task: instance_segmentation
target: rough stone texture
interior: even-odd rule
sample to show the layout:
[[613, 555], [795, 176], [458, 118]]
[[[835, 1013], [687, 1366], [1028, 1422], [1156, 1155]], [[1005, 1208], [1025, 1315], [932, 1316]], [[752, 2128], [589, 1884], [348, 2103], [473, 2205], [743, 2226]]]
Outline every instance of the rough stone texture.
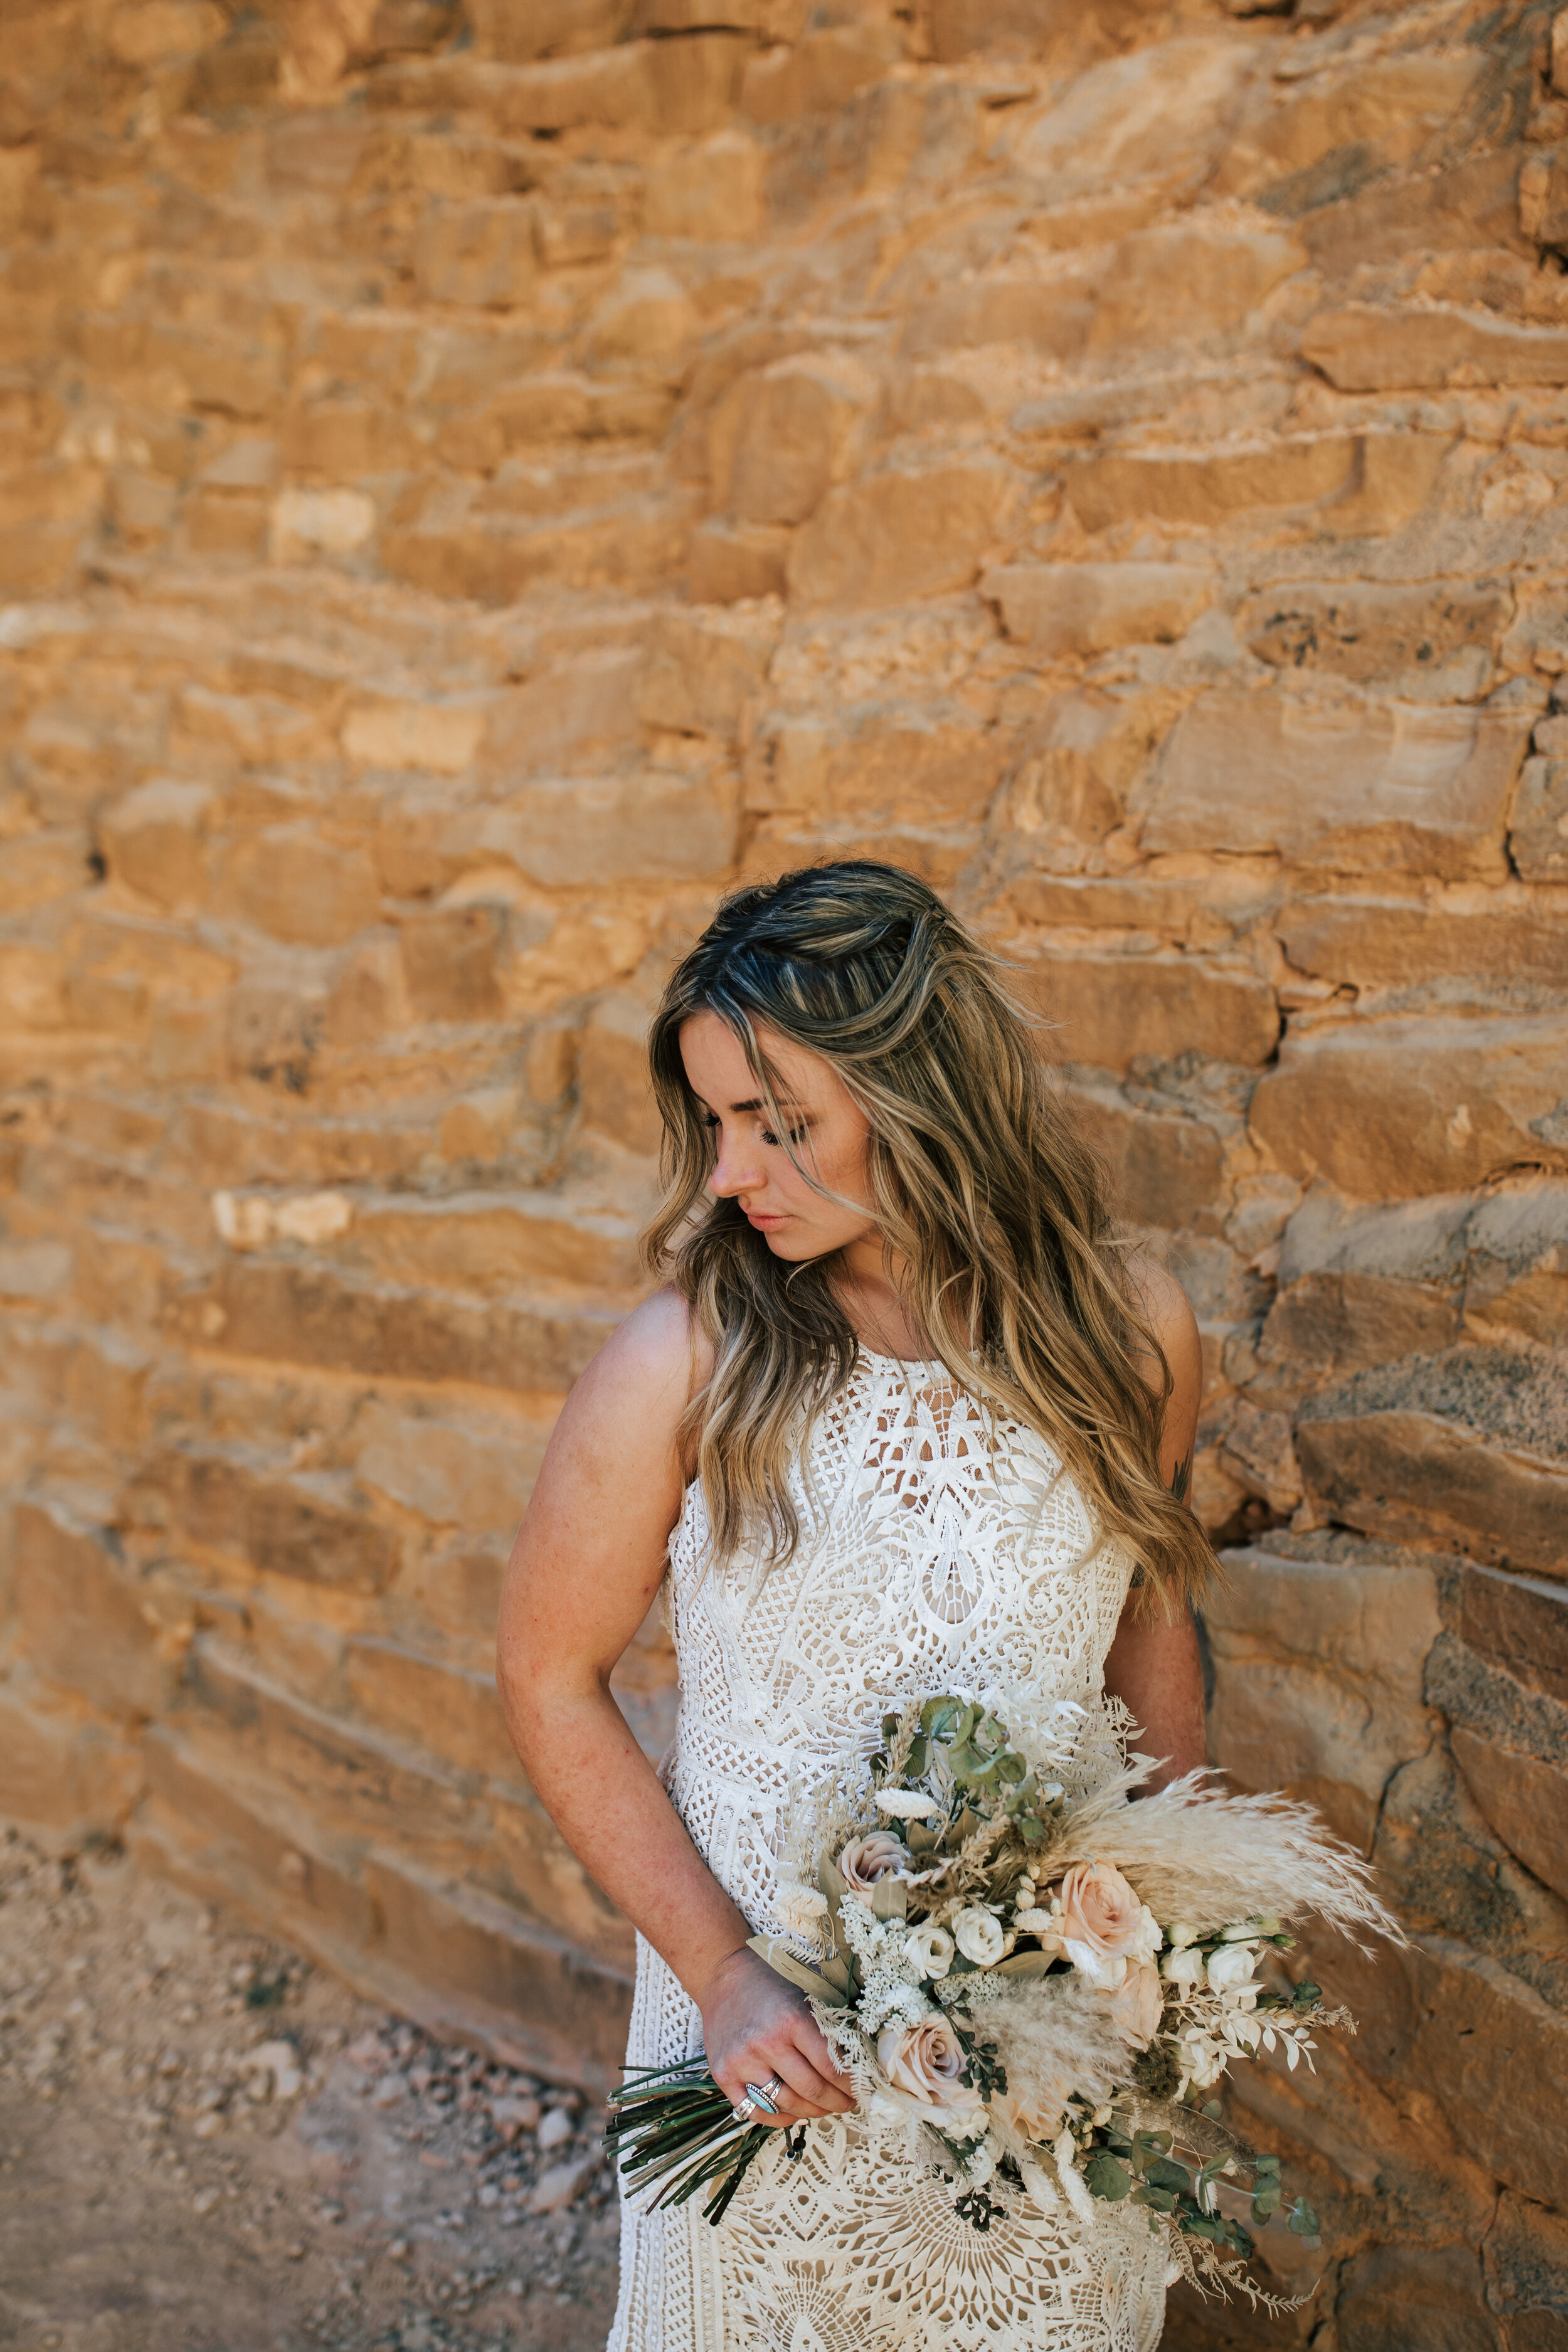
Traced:
[[[1568, 1463], [1568, 30], [1548, 5], [1009, 0], [469, 1], [363, 7], [35, 0], [6, 12], [0, 142], [0, 1278], [9, 1342], [0, 1371], [0, 1804], [65, 1847], [118, 1830], [153, 1864], [242, 1902], [380, 1996], [560, 2072], [610, 2063], [625, 2014], [630, 1938], [556, 1839], [505, 1748], [488, 1679], [504, 1550], [562, 1395], [633, 1297], [657, 1146], [639, 1047], [658, 982], [728, 881], [860, 849], [918, 867], [1006, 951], [1131, 1222], [1195, 1300], [1208, 1378], [1194, 1493], [1230, 1560], [1209, 1615], [1215, 1754], [1240, 1782], [1305, 1790], [1377, 1864], [1422, 1941], [1400, 1961], [1321, 1960], [1366, 2027], [1310, 2084], [1257, 2069], [1239, 2095], [1303, 2167], [1328, 2237], [1329, 2278], [1289, 2339], [1364, 2352], [1404, 2339], [1541, 2352], [1563, 2336], [1562, 2078]], [[650, 1623], [617, 1677], [637, 1736], [657, 1751], [673, 1709], [668, 1643]], [[1177, 2312], [1172, 2342], [1258, 2342], [1245, 2314]]]

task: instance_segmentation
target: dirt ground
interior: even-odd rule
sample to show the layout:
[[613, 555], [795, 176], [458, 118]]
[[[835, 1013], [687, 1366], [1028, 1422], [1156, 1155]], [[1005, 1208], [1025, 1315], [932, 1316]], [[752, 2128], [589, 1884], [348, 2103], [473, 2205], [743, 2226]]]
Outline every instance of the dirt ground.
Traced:
[[16, 2352], [597, 2352], [608, 2332], [617, 2276], [614, 2185], [597, 2150], [600, 2118], [571, 2095], [429, 2038], [363, 2001], [288, 1948], [145, 1876], [117, 1853], [51, 1860], [12, 1830], [0, 1832], [0, 2344]]

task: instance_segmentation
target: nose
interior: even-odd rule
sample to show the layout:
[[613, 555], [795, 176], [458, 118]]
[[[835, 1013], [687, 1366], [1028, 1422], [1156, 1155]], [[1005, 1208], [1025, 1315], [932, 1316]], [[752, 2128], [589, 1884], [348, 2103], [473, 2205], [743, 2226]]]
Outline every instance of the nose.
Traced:
[[709, 1181], [709, 1189], [718, 1198], [731, 1198], [760, 1190], [765, 1181], [755, 1139], [742, 1135], [727, 1136], [721, 1130], [716, 1162]]

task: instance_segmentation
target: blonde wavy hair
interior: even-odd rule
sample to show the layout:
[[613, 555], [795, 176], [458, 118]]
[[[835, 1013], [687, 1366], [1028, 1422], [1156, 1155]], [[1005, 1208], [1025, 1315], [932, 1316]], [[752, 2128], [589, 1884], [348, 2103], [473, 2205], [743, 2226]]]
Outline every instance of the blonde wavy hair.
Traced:
[[837, 1255], [793, 1265], [775, 1257], [734, 1202], [708, 1196], [715, 1141], [686, 1078], [679, 1035], [693, 1014], [714, 1013], [739, 1039], [781, 1138], [787, 1133], [763, 1040], [769, 1032], [826, 1060], [869, 1121], [869, 1190], [889, 1267], [902, 1260], [904, 1311], [953, 1381], [1044, 1437], [1092, 1500], [1104, 1532], [1121, 1538], [1142, 1569], [1144, 1602], [1195, 1600], [1209, 1577], [1214, 1557], [1198, 1522], [1161, 1477], [1157, 1457], [1171, 1372], [1113, 1238], [1103, 1178], [1032, 1042], [1028, 1017], [1011, 999], [999, 963], [917, 877], [877, 862], [847, 861], [799, 871], [731, 896], [671, 977], [649, 1034], [652, 1081], [664, 1125], [664, 1199], [643, 1240], [648, 1265], [679, 1290], [714, 1349], [711, 1373], [689, 1407], [684, 1431], [705, 1489], [717, 1559], [756, 1538], [768, 1566], [792, 1554], [800, 1534], [786, 1480], [816, 1416], [853, 1374], [858, 1342], [833, 1286]]

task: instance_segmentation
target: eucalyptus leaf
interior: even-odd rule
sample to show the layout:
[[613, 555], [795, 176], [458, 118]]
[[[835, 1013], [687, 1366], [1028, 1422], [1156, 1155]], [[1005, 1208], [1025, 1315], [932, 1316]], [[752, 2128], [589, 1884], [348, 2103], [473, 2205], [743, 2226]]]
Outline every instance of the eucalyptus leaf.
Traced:
[[1131, 2186], [1131, 2177], [1123, 2166], [1107, 2151], [1102, 2149], [1092, 2157], [1086, 2167], [1084, 2178], [1090, 2193], [1105, 2201], [1121, 2201], [1127, 2197]]

